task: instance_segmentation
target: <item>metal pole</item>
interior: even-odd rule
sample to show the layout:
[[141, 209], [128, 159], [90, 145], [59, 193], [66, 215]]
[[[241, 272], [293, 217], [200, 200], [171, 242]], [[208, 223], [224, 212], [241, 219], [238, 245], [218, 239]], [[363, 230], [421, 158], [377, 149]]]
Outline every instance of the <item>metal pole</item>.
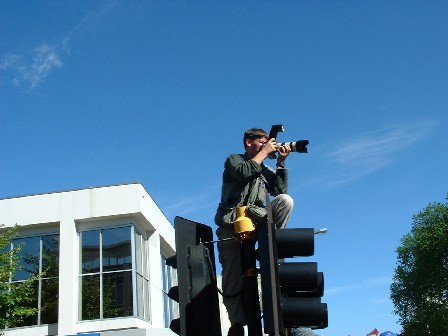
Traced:
[[259, 301], [258, 284], [257, 278], [258, 273], [256, 269], [256, 258], [255, 247], [256, 239], [247, 239], [241, 241], [241, 256], [243, 280], [242, 301], [247, 320], [248, 332], [248, 336], [258, 336], [262, 335], [261, 314]]

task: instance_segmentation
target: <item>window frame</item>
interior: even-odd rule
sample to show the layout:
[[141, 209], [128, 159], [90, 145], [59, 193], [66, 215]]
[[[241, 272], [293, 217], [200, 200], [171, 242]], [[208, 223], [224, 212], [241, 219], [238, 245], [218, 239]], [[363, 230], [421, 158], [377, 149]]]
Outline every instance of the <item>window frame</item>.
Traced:
[[[127, 220], [116, 223], [103, 223], [95, 225], [89, 225], [86, 227], [77, 229], [78, 239], [79, 259], [78, 276], [78, 311], [77, 318], [78, 322], [104, 321], [108, 320], [128, 318], [137, 318], [147, 322], [151, 323], [151, 305], [150, 301], [145, 304], [144, 293], [138, 294], [137, 273], [137, 264], [138, 260], [136, 240], [136, 236], [139, 234], [147, 249], [149, 245], [149, 241], [148, 236], [144, 230], [140, 230], [136, 224], [131, 220]], [[109, 317], [104, 317], [103, 287], [105, 274], [111, 274], [130, 271], [132, 284], [132, 315]], [[116, 270], [108, 271], [104, 271], [103, 258], [103, 244], [102, 231], [110, 229], [118, 229], [121, 228], [130, 228], [131, 254], [131, 264], [129, 269]], [[82, 315], [83, 311], [82, 300], [83, 295], [82, 280], [84, 276], [99, 275], [100, 283], [100, 295], [99, 300], [100, 308], [99, 318], [89, 319], [83, 319]], [[99, 231], [99, 240], [98, 244], [99, 252], [99, 270], [94, 272], [83, 273], [82, 265], [83, 261], [82, 259], [83, 247], [82, 236], [84, 232], [89, 232], [92, 231]], [[141, 259], [142, 263], [146, 263], [146, 268], [148, 284], [149, 297], [151, 296], [150, 279], [150, 271], [149, 254], [147, 251], [145, 260]], [[140, 314], [139, 301], [143, 299], [143, 312], [148, 311], [148, 315], [149, 319], [145, 319], [145, 314]]]
[[174, 268], [166, 264], [166, 260], [169, 256], [162, 250], [160, 255], [162, 272], [162, 285], [163, 301], [164, 305], [163, 310], [163, 320], [165, 328], [169, 328], [171, 321], [179, 317], [179, 304], [170, 298], [168, 296], [168, 292], [172, 286], [178, 286], [177, 270]]
[[[56, 310], [57, 319], [55, 322], [45, 323], [42, 322], [42, 296], [43, 282], [52, 280], [53, 279], [57, 279], [58, 289], [58, 295], [55, 297], [59, 298], [59, 269], [60, 247], [60, 231], [50, 231], [50, 232], [22, 235], [16, 237], [9, 243], [10, 251], [21, 244], [20, 240], [24, 240], [34, 238], [39, 238], [39, 257], [38, 274], [33, 274], [29, 273], [29, 276], [24, 279], [14, 280], [14, 275], [10, 276], [9, 281], [9, 285], [21, 283], [29, 279], [30, 277], [37, 276], [37, 297], [36, 299], [37, 303], [37, 307], [36, 324], [28, 324], [11, 327], [9, 329], [20, 327], [26, 327], [45, 326], [58, 323], [58, 308]], [[56, 275], [47, 276], [43, 276], [43, 259], [44, 237], [51, 237], [49, 236], [57, 237], [57, 257], [58, 259]], [[22, 256], [19, 251], [19, 263], [21, 262]], [[59, 299], [56, 300], [57, 307], [59, 307]], [[26, 242], [24, 242], [24, 246], [26, 246]]]

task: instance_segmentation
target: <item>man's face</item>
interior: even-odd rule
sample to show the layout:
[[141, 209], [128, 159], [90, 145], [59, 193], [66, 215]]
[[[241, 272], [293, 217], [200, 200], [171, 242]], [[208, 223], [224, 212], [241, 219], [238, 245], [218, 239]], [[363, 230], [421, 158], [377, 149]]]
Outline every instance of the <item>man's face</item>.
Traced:
[[246, 142], [246, 154], [248, 158], [248, 159], [252, 159], [254, 157], [259, 153], [263, 146], [268, 140], [265, 136], [261, 138], [251, 139], [252, 138], [247, 139]]

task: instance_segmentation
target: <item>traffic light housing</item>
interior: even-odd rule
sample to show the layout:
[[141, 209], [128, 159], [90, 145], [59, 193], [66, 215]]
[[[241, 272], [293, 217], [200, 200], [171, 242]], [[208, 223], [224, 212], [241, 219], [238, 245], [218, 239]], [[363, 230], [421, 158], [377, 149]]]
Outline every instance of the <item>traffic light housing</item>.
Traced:
[[177, 334], [183, 336], [203, 335], [208, 336], [221, 336], [221, 329], [218, 299], [214, 250], [212, 243], [206, 243], [213, 241], [213, 231], [209, 226], [175, 216], [175, 235], [176, 255], [167, 258], [166, 264], [177, 269], [178, 286], [173, 287], [168, 291], [168, 296], [179, 303], [179, 318], [171, 321], [170, 329]]
[[304, 327], [315, 329], [320, 329], [328, 327], [328, 316], [326, 303], [322, 303], [320, 298], [323, 294], [324, 288], [323, 273], [317, 271], [317, 262], [285, 262], [285, 258], [312, 256], [314, 252], [314, 229], [309, 228], [276, 229], [270, 218], [266, 223], [258, 226], [259, 257], [261, 276], [263, 307], [264, 333], [272, 335], [283, 335], [285, 328]]

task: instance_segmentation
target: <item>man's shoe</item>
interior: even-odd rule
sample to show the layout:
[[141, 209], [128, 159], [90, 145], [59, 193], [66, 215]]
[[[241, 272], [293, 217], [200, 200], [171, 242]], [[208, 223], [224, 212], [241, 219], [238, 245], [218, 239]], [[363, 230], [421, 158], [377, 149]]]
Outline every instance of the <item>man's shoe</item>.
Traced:
[[289, 329], [289, 334], [287, 335], [298, 336], [319, 336], [318, 334], [314, 333], [312, 329], [308, 328], [300, 327], [296, 328], [293, 328]]
[[234, 323], [229, 329], [227, 336], [244, 336], [244, 328], [242, 324], [240, 323]]

